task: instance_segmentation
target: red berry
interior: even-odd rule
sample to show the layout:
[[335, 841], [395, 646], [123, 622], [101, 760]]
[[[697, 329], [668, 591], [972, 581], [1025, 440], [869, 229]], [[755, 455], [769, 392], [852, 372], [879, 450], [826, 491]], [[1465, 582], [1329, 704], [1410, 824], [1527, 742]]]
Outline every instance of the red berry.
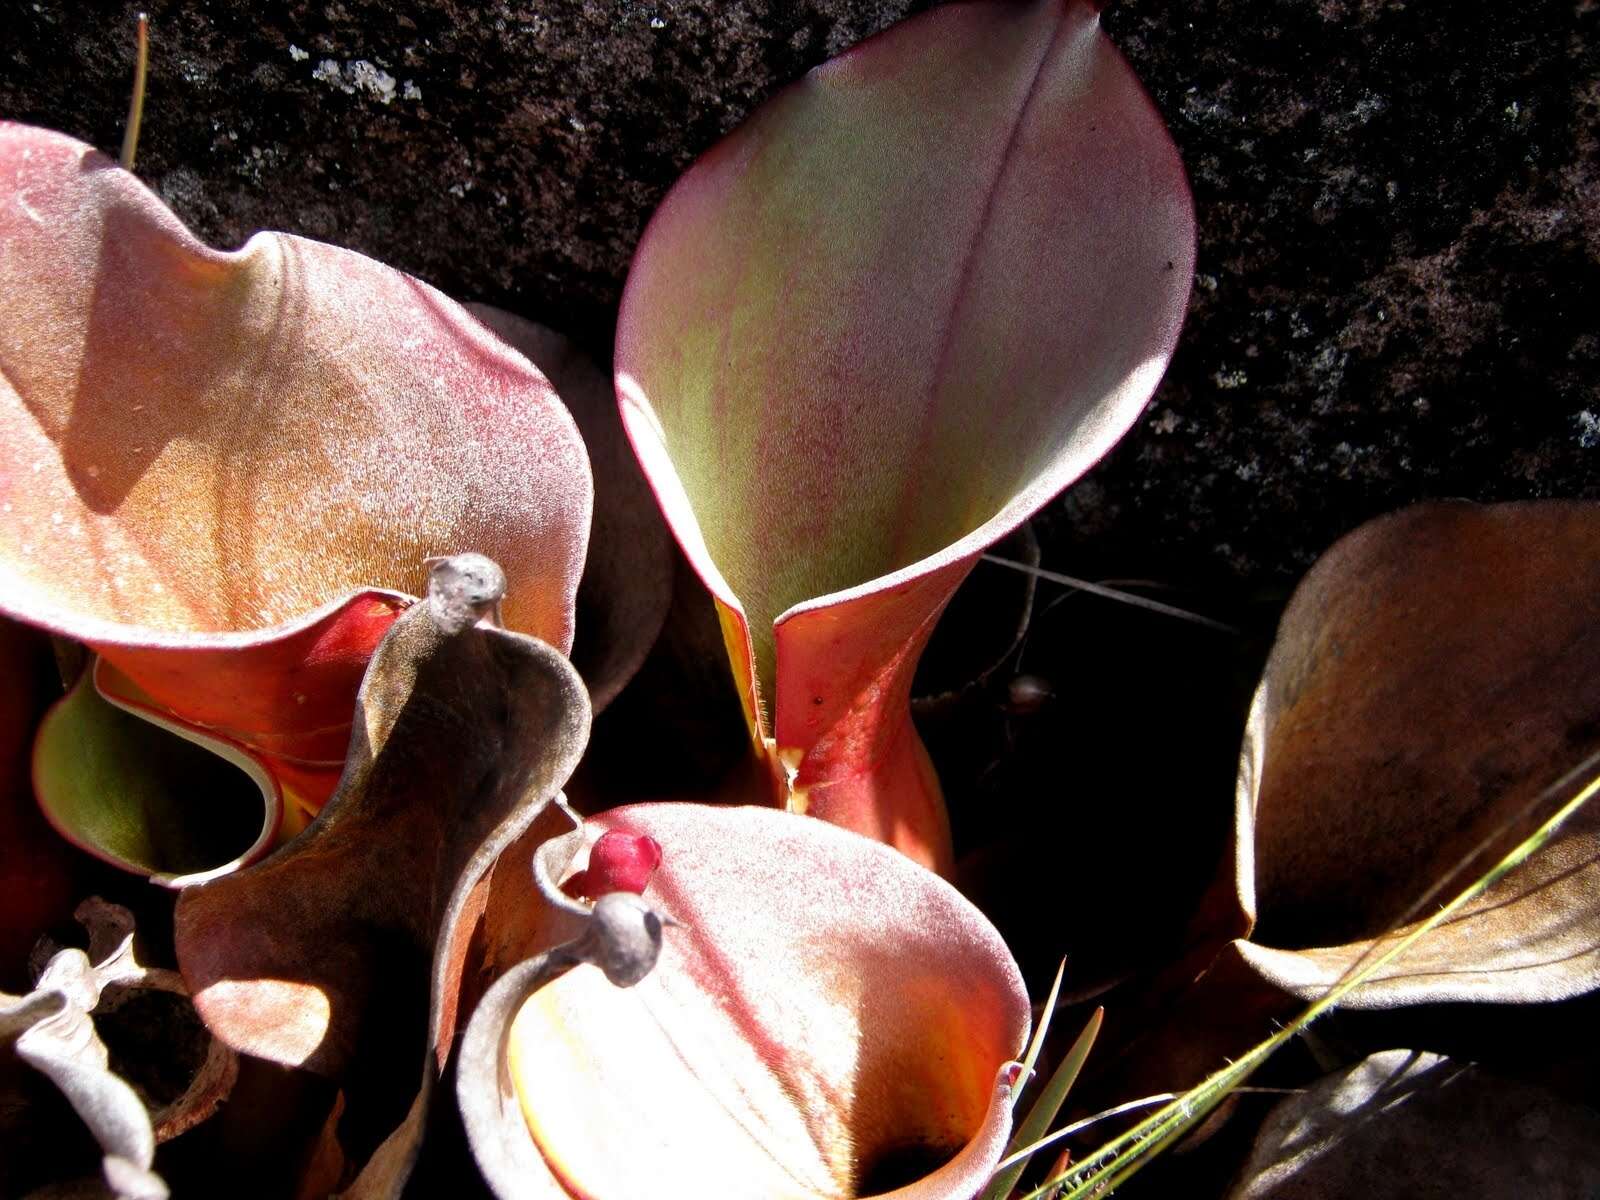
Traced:
[[572, 896], [593, 900], [604, 894], [620, 891], [642, 894], [662, 859], [660, 844], [647, 835], [637, 835], [618, 830], [610, 830], [600, 836], [591, 849], [587, 869], [577, 873], [563, 884], [563, 891]]

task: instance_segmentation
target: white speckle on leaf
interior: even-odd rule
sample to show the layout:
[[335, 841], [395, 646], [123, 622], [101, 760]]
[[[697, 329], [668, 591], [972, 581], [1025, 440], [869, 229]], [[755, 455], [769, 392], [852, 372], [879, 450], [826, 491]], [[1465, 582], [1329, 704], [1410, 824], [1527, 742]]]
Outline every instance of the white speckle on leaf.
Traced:
[[410, 101], [420, 101], [422, 98], [422, 93], [419, 87], [411, 80], [406, 80], [403, 85], [401, 93], [403, 99]]
[[665, 19], [659, 16], [651, 17], [650, 24], [650, 28], [657, 30], [666, 28], [667, 23]]
[[1240, 369], [1223, 369], [1213, 374], [1213, 381], [1219, 389], [1230, 390], [1244, 386], [1248, 381], [1248, 376], [1246, 372]]
[[308, 52], [291, 43], [288, 47], [288, 52], [292, 60], [298, 62], [307, 60], [310, 57]]
[[28, 202], [26, 191], [18, 191], [15, 196], [17, 205], [30, 220], [37, 224], [43, 225], [47, 223], [44, 216]]

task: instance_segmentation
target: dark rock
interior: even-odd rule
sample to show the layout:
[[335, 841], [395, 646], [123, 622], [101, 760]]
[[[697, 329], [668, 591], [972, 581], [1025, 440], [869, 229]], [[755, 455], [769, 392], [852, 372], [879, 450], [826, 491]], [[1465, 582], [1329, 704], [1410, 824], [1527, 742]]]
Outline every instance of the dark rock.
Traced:
[[1460, 1196], [1525, 1198], [1529, 1200], [1587, 1200], [1600, 1184], [1600, 1114], [1529, 1085], [1488, 1075], [1469, 1064], [1417, 1051], [1388, 1050], [1328, 1076], [1310, 1088], [1281, 1102], [1269, 1115], [1229, 1200], [1330, 1200], [1358, 1196], [1379, 1200], [1441, 1200]]
[[[1397, 0], [1204, 0], [1113, 6], [1104, 20], [1165, 113], [1192, 175], [1202, 241], [1189, 323], [1171, 373], [1141, 424], [1090, 478], [1051, 508], [1042, 526], [1046, 565], [1086, 574], [1138, 574], [1222, 589], [1281, 584], [1364, 518], [1421, 497], [1600, 496], [1600, 8], [1591, 0], [1539, 0], [1517, 7], [1471, 0], [1444, 9]], [[925, 4], [918, 0], [522, 0], [335, 0], [238, 5], [152, 0], [153, 61], [139, 172], [209, 241], [234, 246], [259, 227], [283, 229], [358, 248], [466, 298], [484, 299], [551, 324], [604, 356], [621, 281], [642, 224], [673, 178], [766, 95], [819, 61]], [[21, 0], [8, 8], [0, 113], [73, 133], [114, 153], [126, 108], [135, 4], [89, 13], [62, 0]]]
[[1157, 98], [1192, 175], [1200, 234], [1196, 287], [1180, 353], [1143, 425], [1100, 470], [1091, 527], [1181, 548], [1249, 580], [1294, 571], [1364, 518], [1418, 499], [1457, 496], [1479, 499], [1595, 495], [1600, 487], [1600, 164], [1596, 155], [1600, 102], [1600, 12], [1592, 2], [1462, 3], [1445, 12], [1403, 2], [1214, 0], [1210, 3], [1113, 8], [1105, 21]]

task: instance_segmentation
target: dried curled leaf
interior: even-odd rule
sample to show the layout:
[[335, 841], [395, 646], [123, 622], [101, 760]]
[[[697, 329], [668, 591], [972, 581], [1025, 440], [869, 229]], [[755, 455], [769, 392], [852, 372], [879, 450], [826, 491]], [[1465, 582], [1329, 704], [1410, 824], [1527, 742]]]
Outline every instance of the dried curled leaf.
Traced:
[[[1487, 505], [1426, 503], [1368, 522], [1333, 546], [1309, 571], [1285, 611], [1250, 712], [1238, 771], [1234, 853], [1191, 927], [1192, 949], [1162, 972], [1140, 1011], [1126, 1013], [1122, 1029], [1139, 1031], [1100, 1083], [1106, 1101], [1194, 1085], [1328, 992], [1382, 938], [1387, 946], [1479, 877], [1585, 783], [1581, 777], [1538, 804], [1542, 792], [1600, 751], [1600, 503], [1561, 501]], [[1344, 1008], [1379, 1009], [1471, 1002], [1520, 1004], [1573, 997], [1600, 984], [1600, 810], [1592, 802], [1570, 819], [1541, 851], [1339, 1000]], [[1451, 867], [1467, 866], [1444, 891], [1428, 895]]]
[[[588, 731], [589, 707], [583, 683], [561, 653], [540, 641], [479, 622], [500, 600], [493, 564], [471, 555], [435, 563], [427, 601], [398, 619], [375, 655], [361, 689], [345, 775], [322, 815], [300, 838], [255, 867], [183, 892], [177, 905], [176, 936], [180, 965], [208, 1025], [232, 1046], [270, 1060], [347, 1080], [374, 1055], [392, 1071], [398, 1045], [424, 1062], [422, 1086], [397, 1140], [379, 1154], [398, 1180], [408, 1171], [433, 1085], [451, 1044], [463, 961], [484, 893], [481, 877], [503, 849], [532, 825], [574, 767]], [[346, 1094], [353, 1107], [364, 1098], [350, 1082]]]
[[[1239, 907], [1257, 926], [1233, 951], [1265, 980], [1304, 999], [1321, 993], [1458, 861], [1469, 860], [1453, 895], [1530, 832], [1529, 802], [1600, 749], [1600, 503], [1552, 501], [1481, 506], [1462, 503], [1423, 504], [1368, 523], [1333, 547], [1303, 580], [1285, 614], [1252, 709], [1241, 767], [1235, 885]], [[1542, 851], [1343, 1001], [1355, 1008], [1447, 1001], [1525, 1002], [1569, 997], [1600, 985], [1600, 810], [1591, 804], [1568, 823]]]
[[[25, 996], [0, 995], [0, 1039], [18, 1058], [49, 1078], [92, 1133], [104, 1156], [101, 1170], [112, 1195], [129, 1200], [165, 1200], [169, 1190], [153, 1169], [155, 1143], [182, 1133], [210, 1115], [230, 1091], [238, 1066], [231, 1052], [214, 1042], [182, 1093], [151, 1116], [137, 1090], [112, 1070], [110, 1055], [96, 1025], [136, 997], [163, 994], [188, 996], [176, 972], [145, 967], [135, 959], [133, 918], [126, 909], [91, 898], [76, 913], [91, 935], [89, 950], [61, 949], [51, 957], [32, 992]], [[16, 1117], [14, 1099], [7, 1097], [8, 1127], [0, 1130], [0, 1185], [8, 1192], [39, 1167], [29, 1161], [55, 1141]], [[74, 1166], [67, 1161], [44, 1166], [52, 1174]]]

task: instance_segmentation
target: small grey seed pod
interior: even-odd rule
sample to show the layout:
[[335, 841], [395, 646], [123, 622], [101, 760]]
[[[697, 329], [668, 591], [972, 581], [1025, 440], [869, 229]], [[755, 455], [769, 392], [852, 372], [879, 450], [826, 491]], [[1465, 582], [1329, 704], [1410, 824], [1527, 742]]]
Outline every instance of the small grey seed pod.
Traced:
[[663, 921], [641, 897], [628, 892], [614, 892], [602, 896], [595, 902], [588, 928], [575, 947], [581, 958], [599, 967], [614, 986], [630, 987], [641, 981], [653, 968], [659, 955], [663, 938]]
[[469, 627], [486, 616], [492, 616], [498, 624], [500, 602], [506, 591], [506, 580], [503, 570], [492, 560], [476, 552], [429, 559], [428, 601], [434, 621], [445, 632], [453, 635]]

